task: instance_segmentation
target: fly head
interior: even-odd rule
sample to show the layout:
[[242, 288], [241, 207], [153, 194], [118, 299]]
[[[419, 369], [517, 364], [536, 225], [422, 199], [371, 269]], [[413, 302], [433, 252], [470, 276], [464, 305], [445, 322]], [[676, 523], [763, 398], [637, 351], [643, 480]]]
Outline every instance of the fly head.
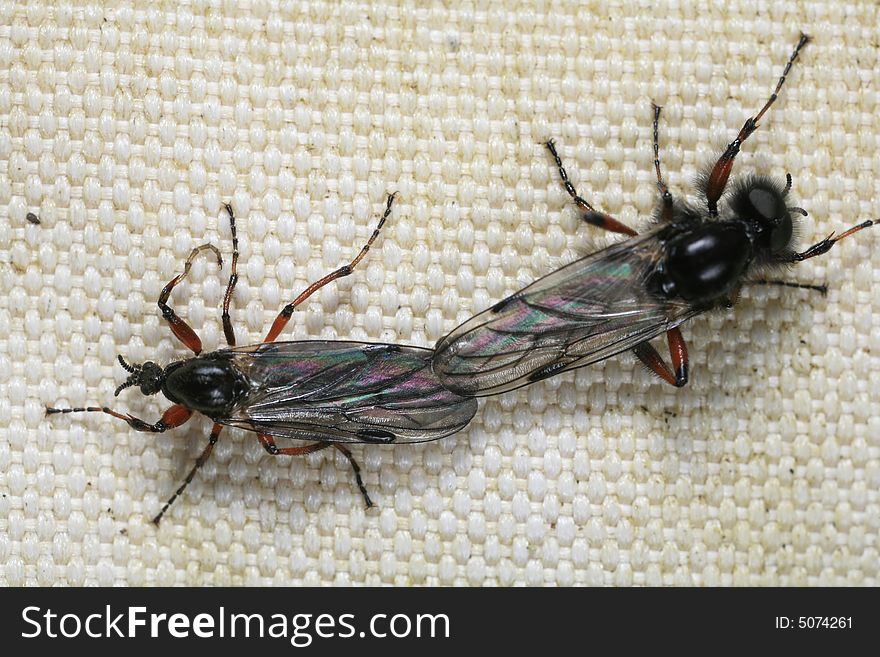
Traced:
[[736, 219], [745, 224], [754, 244], [758, 256], [768, 260], [776, 259], [785, 254], [791, 253], [795, 234], [794, 213], [807, 214], [802, 209], [788, 206], [786, 199], [791, 187], [791, 176], [787, 174], [785, 186], [775, 179], [763, 176], [750, 176], [743, 179], [736, 185], [730, 198], [730, 207]]
[[120, 354], [118, 359], [122, 367], [130, 373], [126, 381], [115, 390], [114, 395], [118, 396], [122, 390], [134, 386], [138, 386], [142, 394], [147, 396], [155, 394], [160, 391], [165, 380], [165, 374], [163, 368], [154, 362], [147, 361], [141, 365], [127, 363]]

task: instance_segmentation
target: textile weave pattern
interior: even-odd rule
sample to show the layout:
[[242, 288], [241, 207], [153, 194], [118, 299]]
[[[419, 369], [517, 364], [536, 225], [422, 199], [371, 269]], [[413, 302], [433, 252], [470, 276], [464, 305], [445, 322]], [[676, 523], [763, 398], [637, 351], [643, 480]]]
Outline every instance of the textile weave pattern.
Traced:
[[112, 396], [124, 375], [115, 358], [166, 363], [189, 355], [164, 324], [155, 301], [195, 245], [211, 241], [225, 254], [223, 270], [202, 253], [170, 302], [210, 349], [224, 347], [220, 315], [232, 242], [223, 203], [237, 212], [241, 257], [232, 313], [240, 345], [260, 341], [280, 308], [309, 284], [353, 257], [372, 231], [390, 191], [400, 195], [376, 245], [352, 275], [325, 288], [295, 313], [281, 339], [351, 339], [431, 346], [458, 323], [566, 262], [619, 239], [582, 223], [542, 143], [552, 137], [581, 196], [632, 227], [644, 227], [658, 199], [651, 146], [651, 102], [661, 105], [660, 159], [673, 195], [694, 194], [693, 181], [767, 99], [801, 30], [812, 35], [774, 105], [738, 157], [734, 174], [793, 175], [795, 203], [808, 211], [800, 236], [802, 247], [880, 213], [880, 73], [877, 4], [869, 1], [730, 3], [533, 2], [276, 1], [78, 4], [34, 1], [0, 5], [0, 585], [276, 585], [285, 584], [506, 585], [877, 585], [880, 517], [880, 237], [870, 229], [784, 274], [786, 280], [828, 284], [827, 297], [804, 290], [748, 286], [734, 309], [704, 315], [682, 327], [691, 356], [691, 383], [678, 391], [648, 374], [629, 354], [484, 401], [468, 430], [433, 444], [353, 447], [377, 507], [366, 511], [346, 461], [332, 450], [304, 458], [270, 457], [248, 432], [226, 429], [209, 461], [157, 529], [149, 520], [178, 486], [207, 440], [210, 423], [202, 417], [166, 434], [143, 434], [101, 413], [45, 417], [45, 406], [107, 405], [154, 422], [169, 403], [131, 390]]

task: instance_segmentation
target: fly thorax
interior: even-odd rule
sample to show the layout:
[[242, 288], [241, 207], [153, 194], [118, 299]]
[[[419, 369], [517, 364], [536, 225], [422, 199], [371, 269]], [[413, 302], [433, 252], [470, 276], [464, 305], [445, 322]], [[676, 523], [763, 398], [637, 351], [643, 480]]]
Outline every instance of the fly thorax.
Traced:
[[753, 245], [743, 224], [733, 222], [727, 223], [714, 222], [705, 224], [673, 238], [667, 243], [665, 260], [661, 268], [660, 280], [654, 283], [666, 297], [678, 297], [695, 304], [711, 303], [726, 297], [740, 285], [743, 275], [753, 259]]
[[162, 391], [168, 399], [213, 418], [225, 415], [246, 393], [248, 389], [247, 381], [244, 376], [229, 359], [212, 355], [176, 362], [166, 367], [166, 378]]

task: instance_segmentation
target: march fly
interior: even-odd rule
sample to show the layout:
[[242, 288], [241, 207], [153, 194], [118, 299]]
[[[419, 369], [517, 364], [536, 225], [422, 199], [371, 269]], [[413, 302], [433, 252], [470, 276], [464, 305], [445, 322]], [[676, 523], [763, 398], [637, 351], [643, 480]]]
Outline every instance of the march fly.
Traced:
[[[194, 248], [186, 261], [183, 272], [166, 284], [157, 302], [174, 335], [196, 355], [162, 367], [154, 362], [132, 365], [119, 356], [119, 363], [130, 375], [115, 391], [116, 397], [126, 388], [137, 387], [144, 396], [161, 392], [172, 404], [157, 422], [151, 423], [107, 407], [47, 408], [47, 413], [102, 412], [126, 422], [137, 431], [160, 433], [184, 424], [196, 411], [208, 416], [214, 423], [208, 442], [184, 481], [153, 519], [156, 525], [209, 457], [224, 425], [255, 432], [262, 447], [272, 455], [304, 455], [333, 446], [348, 458], [367, 507], [373, 506], [361, 477], [360, 469], [346, 443], [412, 443], [439, 439], [463, 429], [476, 413], [477, 401], [451, 392], [441, 385], [431, 370], [432, 350], [412, 346], [319, 340], [315, 341], [275, 342], [296, 308], [324, 285], [350, 274], [366, 255], [391, 212], [394, 195], [389, 195], [383, 218], [355, 259], [312, 284], [279, 313], [263, 343], [237, 348], [229, 308], [237, 279], [238, 244], [233, 209], [227, 204], [233, 243], [231, 272], [224, 299], [222, 318], [228, 348], [201, 355], [201, 340], [192, 328], [167, 304], [172, 291], [189, 272], [194, 259], [201, 251], [211, 251], [222, 267], [221, 253], [210, 243]], [[278, 446], [280, 440], [304, 441], [306, 445]]]
[[[445, 386], [459, 394], [481, 396], [503, 392], [631, 350], [642, 363], [668, 383], [681, 388], [688, 382], [688, 351], [679, 326], [687, 320], [716, 307], [733, 306], [743, 285], [764, 284], [811, 288], [823, 291], [824, 287], [760, 278], [829, 251], [836, 242], [876, 223], [868, 219], [837, 236], [832, 234], [800, 253], [793, 246], [800, 222], [807, 213], [791, 201], [792, 176], [782, 181], [766, 176], [746, 176], [727, 185], [737, 153], [775, 101], [798, 55], [811, 38], [802, 34], [770, 98], [756, 115], [748, 119], [708, 173], [699, 180], [699, 204], [672, 195], [661, 175], [658, 139], [660, 108], [654, 105], [653, 128], [654, 165], [660, 197], [650, 229], [640, 234], [580, 197], [568, 177], [552, 140], [546, 143], [565, 188], [588, 223], [630, 238], [573, 262], [540, 279], [462, 324], [437, 343], [433, 369]], [[668, 366], [649, 340], [666, 333], [673, 366]]]

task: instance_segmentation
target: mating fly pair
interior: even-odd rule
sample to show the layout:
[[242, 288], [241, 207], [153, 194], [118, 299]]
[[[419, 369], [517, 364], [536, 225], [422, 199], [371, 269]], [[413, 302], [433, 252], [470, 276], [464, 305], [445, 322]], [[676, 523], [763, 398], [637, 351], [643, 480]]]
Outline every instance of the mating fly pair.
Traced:
[[[201, 251], [211, 251], [222, 267], [221, 253], [208, 243], [193, 249], [182, 271], [163, 288], [157, 303], [175, 336], [196, 355], [163, 367], [153, 362], [130, 366], [120, 355], [118, 360], [130, 376], [114, 393], [136, 386], [144, 396], [161, 392], [173, 403], [154, 424], [107, 407], [47, 408], [47, 413], [102, 412], [124, 421], [138, 431], [160, 433], [184, 424], [196, 411], [208, 416], [214, 423], [208, 442], [184, 481], [153, 519], [156, 524], [210, 456], [224, 425], [255, 432], [263, 448], [272, 455], [304, 455], [332, 446], [348, 458], [367, 506], [373, 506], [347, 443], [410, 443], [439, 439], [463, 429], [476, 413], [477, 401], [457, 395], [442, 386], [431, 371], [432, 350], [412, 346], [334, 341], [274, 342], [292, 316], [293, 310], [323, 286], [349, 274], [366, 255], [391, 212], [394, 195], [389, 195], [384, 215], [364, 247], [352, 261], [310, 285], [279, 313], [263, 343], [237, 348], [229, 308], [237, 279], [238, 243], [233, 209], [227, 204], [233, 247], [231, 272], [224, 298], [222, 317], [224, 332], [229, 347], [202, 355], [201, 340], [192, 328], [167, 304], [172, 291], [189, 272], [194, 259]], [[275, 444], [278, 439], [302, 441], [308, 444], [286, 447]]]
[[[557, 166], [564, 187], [582, 211], [586, 222], [630, 238], [580, 259], [540, 279], [462, 324], [436, 345], [433, 369], [445, 386], [459, 394], [481, 396], [503, 392], [631, 350], [641, 362], [671, 385], [682, 387], [688, 382], [688, 353], [679, 325], [689, 319], [714, 308], [734, 305], [743, 285], [770, 284], [825, 290], [821, 287], [760, 278], [790, 265], [826, 253], [836, 242], [875, 223], [868, 219], [837, 236], [831, 235], [801, 253], [793, 248], [800, 218], [808, 213], [788, 200], [793, 178], [787, 174], [784, 183], [766, 176], [748, 176], [728, 183], [736, 155], [776, 99], [793, 64], [810, 37], [802, 34], [771, 96], [758, 113], [747, 121], [699, 185], [700, 204], [693, 204], [671, 194], [661, 174], [658, 139], [659, 107], [654, 107], [653, 134], [654, 165], [660, 197], [651, 228], [641, 234], [595, 208], [578, 194], [569, 180], [552, 140], [546, 144]], [[649, 340], [666, 333], [673, 367], [668, 366]]]

